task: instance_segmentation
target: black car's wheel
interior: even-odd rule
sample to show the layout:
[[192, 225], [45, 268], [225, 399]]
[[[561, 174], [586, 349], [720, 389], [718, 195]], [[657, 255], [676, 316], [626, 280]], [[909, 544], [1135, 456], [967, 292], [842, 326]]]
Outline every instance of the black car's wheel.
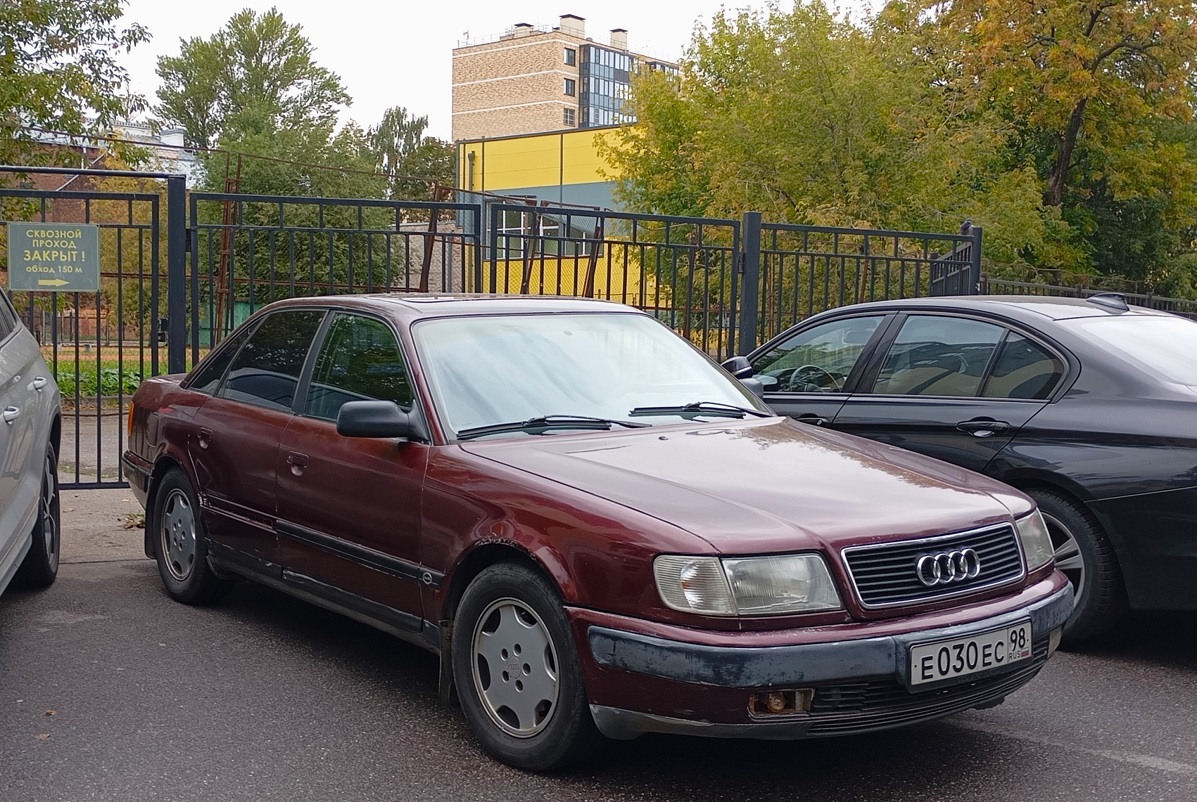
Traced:
[[590, 715], [577, 654], [559, 596], [553, 586], [538, 572], [517, 563], [500, 563], [486, 569], [467, 587], [459, 606], [453, 630], [452, 655], [454, 680], [465, 716], [477, 738], [491, 754], [512, 766], [531, 771], [551, 771], [576, 762], [603, 742]]
[[30, 588], [46, 587], [53, 583], [57, 574], [60, 560], [61, 528], [59, 486], [56, 453], [52, 445], [47, 445], [43, 468], [37, 517], [32, 530], [32, 545], [14, 578], [14, 586]]
[[224, 596], [232, 586], [232, 581], [215, 576], [207, 562], [207, 545], [194, 492], [186, 476], [179, 469], [173, 469], [163, 477], [156, 493], [150, 520], [156, 559], [160, 575], [167, 593], [176, 600], [188, 604], [203, 604], [213, 602]]
[[1035, 499], [1045, 519], [1055, 552], [1057, 568], [1067, 576], [1074, 589], [1074, 610], [1064, 630], [1064, 642], [1074, 644], [1103, 635], [1118, 623], [1127, 606], [1123, 581], [1114, 551], [1096, 519], [1078, 503], [1063, 495], [1053, 491], [1033, 489], [1027, 492]]

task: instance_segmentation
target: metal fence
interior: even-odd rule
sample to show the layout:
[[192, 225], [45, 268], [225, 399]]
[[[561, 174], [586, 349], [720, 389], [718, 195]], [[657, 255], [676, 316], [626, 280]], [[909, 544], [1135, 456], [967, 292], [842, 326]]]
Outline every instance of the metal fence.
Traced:
[[[981, 294], [1006, 295], [1071, 297], [1084, 298], [1107, 294], [1111, 291], [1080, 286], [1069, 286], [1010, 280], [986, 276], [982, 276], [980, 290]], [[1138, 293], [1117, 292], [1129, 304], [1168, 312], [1197, 320], [1197, 300]]]
[[[28, 222], [59, 222], [93, 224], [99, 227], [101, 259], [98, 292], [14, 292], [12, 298], [26, 325], [42, 345], [43, 354], [59, 384], [64, 408], [59, 471], [64, 487], [118, 486], [124, 482], [120, 458], [124, 448], [124, 416], [128, 400], [142, 379], [165, 370], [165, 345], [158, 336], [165, 281], [161, 268], [161, 212], [159, 195], [150, 193], [20, 189], [0, 189], [0, 203], [7, 215]], [[7, 239], [0, 240], [0, 264], [7, 265]]]
[[981, 228], [968, 225], [958, 235], [761, 223], [760, 228], [759, 291], [755, 300], [759, 318], [753, 342], [764, 342], [804, 318], [827, 309], [866, 301], [934, 295], [975, 294], [980, 272]]
[[734, 352], [735, 343], [741, 225], [734, 220], [635, 214], [565, 207], [491, 202], [490, 206], [485, 276], [482, 286], [470, 286], [486, 292], [576, 296], [618, 301], [648, 311], [696, 344], [717, 355]]
[[790, 324], [825, 308], [865, 300], [941, 293], [967, 284], [979, 264], [981, 229], [951, 235], [768, 224], [755, 212], [737, 220], [637, 214], [547, 204], [531, 199], [476, 197], [463, 203], [291, 197], [186, 192], [182, 175], [4, 167], [0, 173], [59, 173], [86, 180], [136, 180], [145, 191], [0, 189], [8, 221], [97, 222], [102, 228], [102, 287], [94, 294], [19, 293], [16, 300], [58, 374], [70, 423], [64, 427], [64, 487], [118, 486], [123, 483], [119, 458], [124, 446], [123, 416], [133, 390], [144, 376], [185, 370], [257, 308], [281, 297], [387, 291], [549, 294], [610, 299], [648, 311], [718, 359], [745, 352]]
[[[285, 197], [214, 193], [191, 193], [187, 244], [190, 266], [186, 307], [188, 311], [188, 340], [191, 362], [262, 305], [281, 298], [330, 294], [399, 291], [436, 292], [462, 291], [478, 272], [480, 215], [478, 205], [386, 200]], [[464, 229], [454, 223], [461, 218], [468, 222]]]

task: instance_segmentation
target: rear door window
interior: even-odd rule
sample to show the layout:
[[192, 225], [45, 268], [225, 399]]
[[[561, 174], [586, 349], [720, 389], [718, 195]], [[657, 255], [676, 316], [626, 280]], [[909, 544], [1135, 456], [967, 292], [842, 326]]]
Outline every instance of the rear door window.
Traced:
[[285, 310], [270, 315], [260, 324], [237, 354], [231, 365], [219, 395], [234, 400], [278, 410], [291, 410], [295, 394], [306, 358], [325, 313], [317, 310]]
[[966, 318], [940, 315], [912, 315], [906, 319], [891, 346], [874, 384], [873, 393], [885, 395], [915, 395], [961, 397], [978, 397], [989, 364], [1006, 331], [1002, 326]]
[[1063, 377], [1065, 369], [1063, 361], [1033, 341], [1015, 332], [1010, 332], [1003, 343], [982, 391], [982, 397], [1038, 400], [1047, 399]]

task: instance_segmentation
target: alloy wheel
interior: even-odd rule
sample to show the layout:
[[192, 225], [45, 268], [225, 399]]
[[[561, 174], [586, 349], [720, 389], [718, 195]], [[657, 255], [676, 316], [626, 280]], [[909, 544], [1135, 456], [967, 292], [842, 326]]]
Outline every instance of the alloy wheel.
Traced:
[[1058, 519], [1044, 512], [1043, 516], [1053, 545], [1056, 567], [1065, 574], [1072, 586], [1074, 593], [1074, 608], [1079, 606], [1085, 593], [1085, 584], [1086, 572], [1083, 558], [1078, 541], [1068, 528]]

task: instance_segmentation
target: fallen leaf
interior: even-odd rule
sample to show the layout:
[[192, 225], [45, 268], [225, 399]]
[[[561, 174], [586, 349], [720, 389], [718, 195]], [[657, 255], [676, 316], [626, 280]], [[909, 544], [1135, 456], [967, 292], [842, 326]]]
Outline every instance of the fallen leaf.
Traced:
[[49, 710], [46, 710], [44, 715], [48, 716], [52, 716], [56, 714], [57, 712], [58, 711], [51, 709], [47, 709]]
[[36, 739], [41, 741], [45, 741], [50, 739], [50, 733], [44, 733], [36, 735]]

